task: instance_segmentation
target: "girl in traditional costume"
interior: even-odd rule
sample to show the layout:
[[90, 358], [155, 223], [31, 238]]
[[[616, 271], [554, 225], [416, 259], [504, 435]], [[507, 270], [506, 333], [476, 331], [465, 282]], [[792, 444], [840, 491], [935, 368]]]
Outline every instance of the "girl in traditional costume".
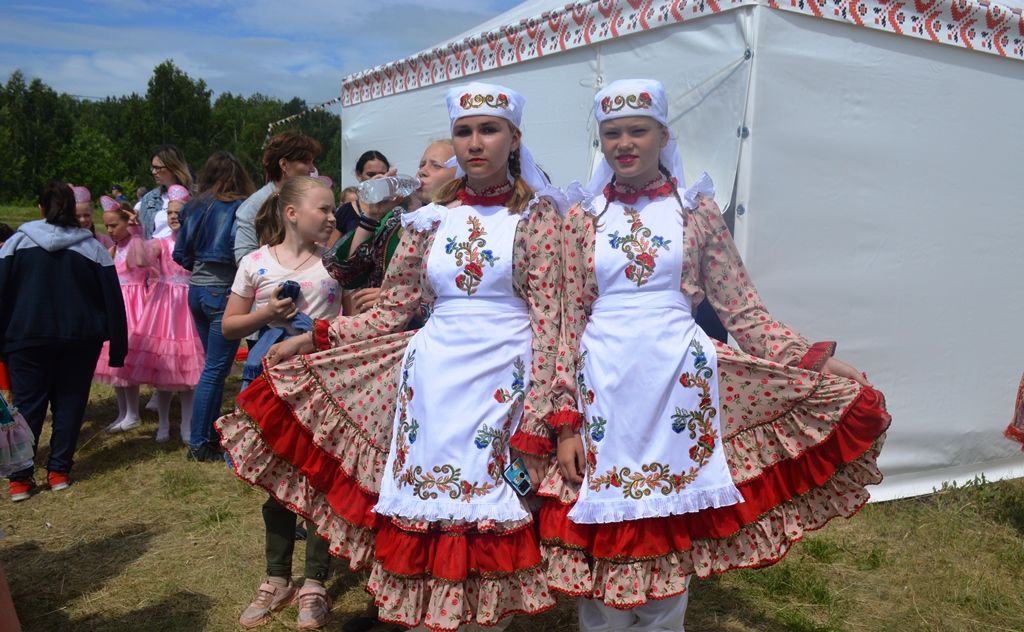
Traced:
[[[715, 202], [713, 185], [706, 173], [684, 190], [681, 155], [667, 124], [667, 99], [660, 83], [650, 80], [616, 81], [596, 94], [594, 106], [604, 157], [588, 188], [593, 197], [569, 211], [564, 228], [563, 340], [575, 360], [575, 386], [581, 414], [552, 416], [558, 439], [558, 463], [543, 480], [540, 527], [551, 589], [579, 597], [580, 630], [683, 630], [688, 578], [774, 563], [804, 534], [838, 515], [851, 516], [869, 499], [864, 486], [881, 481], [875, 463], [889, 420], [882, 396], [853, 368], [833, 358], [834, 343], [812, 344], [767, 312], [753, 286]], [[742, 350], [712, 341], [694, 321], [693, 312], [706, 296]]]
[[[316, 322], [312, 334], [289, 339], [269, 351], [263, 376], [239, 396], [240, 413], [223, 418], [217, 423], [240, 477], [271, 492], [279, 501], [313, 522], [335, 554], [348, 557], [352, 568], [372, 567], [369, 585], [384, 621], [441, 631], [505, 625], [513, 613], [538, 613], [552, 607], [532, 516], [502, 474], [519, 451], [537, 481], [553, 447], [545, 420], [553, 411], [552, 387], [559, 364], [560, 217], [545, 195], [556, 195], [520, 138], [524, 98], [505, 87], [476, 83], [449, 91], [447, 99], [459, 177], [440, 189], [433, 203], [402, 215], [403, 233], [374, 308], [357, 316]], [[415, 333], [401, 332], [424, 302], [432, 307], [427, 324]], [[282, 359], [326, 349], [278, 365]]]

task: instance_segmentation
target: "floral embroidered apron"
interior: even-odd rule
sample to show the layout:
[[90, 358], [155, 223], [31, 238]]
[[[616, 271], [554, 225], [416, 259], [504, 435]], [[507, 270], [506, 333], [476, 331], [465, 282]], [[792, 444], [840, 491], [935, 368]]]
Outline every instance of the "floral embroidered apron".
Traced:
[[[527, 305], [513, 290], [513, 253], [516, 229], [524, 214], [510, 214], [506, 208], [462, 206], [443, 210], [427, 261], [427, 276], [437, 298], [427, 324], [411, 339], [403, 360], [393, 437], [376, 510], [380, 514], [416, 520], [517, 521], [529, 517], [518, 497], [501, 476], [509, 463], [509, 441], [521, 418], [531, 362], [532, 336]], [[437, 213], [437, 206], [416, 211]]]
[[[599, 292], [582, 338], [577, 379], [585, 421], [582, 431], [587, 460], [585, 480], [569, 518], [576, 523], [606, 523], [687, 513], [741, 502], [742, 498], [733, 485], [724, 454], [718, 415], [719, 399], [715, 347], [693, 318], [689, 300], [680, 290], [683, 256], [683, 221], [677, 201], [671, 197], [625, 206], [614, 201], [597, 222], [594, 266]], [[604, 209], [605, 199], [602, 195], [594, 201], [594, 208]]]

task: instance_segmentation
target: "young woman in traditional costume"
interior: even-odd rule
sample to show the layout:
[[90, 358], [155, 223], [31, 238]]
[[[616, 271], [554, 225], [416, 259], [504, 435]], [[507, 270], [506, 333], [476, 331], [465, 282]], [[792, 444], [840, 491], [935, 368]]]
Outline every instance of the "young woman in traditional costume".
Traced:
[[[477, 625], [503, 627], [512, 613], [538, 613], [552, 607], [532, 515], [502, 475], [519, 451], [537, 481], [553, 449], [546, 419], [552, 412], [559, 346], [560, 216], [545, 195], [556, 195], [521, 140], [523, 97], [505, 87], [476, 83], [449, 91], [447, 99], [459, 177], [441, 188], [433, 203], [402, 215], [403, 233], [375, 307], [357, 316], [317, 322], [312, 334], [289, 339], [269, 351], [263, 376], [239, 396], [240, 413], [223, 418], [218, 424], [240, 477], [263, 488], [316, 525], [335, 553], [349, 558], [352, 569], [373, 565], [369, 586], [384, 621], [436, 630], [471, 629]], [[423, 303], [433, 306], [426, 326], [414, 333], [399, 333]], [[284, 358], [324, 350], [279, 364]]]
[[[782, 558], [792, 543], [837, 515], [852, 516], [869, 498], [864, 486], [881, 481], [875, 462], [889, 419], [882, 396], [855, 369], [833, 358], [834, 343], [811, 343], [765, 311], [715, 203], [713, 185], [706, 173], [684, 190], [681, 156], [667, 123], [667, 99], [660, 83], [650, 80], [615, 81], [596, 95], [594, 105], [604, 159], [587, 189], [594, 197], [571, 209], [564, 225], [563, 339], [576, 359], [576, 388], [581, 414], [552, 417], [558, 437], [558, 465], [546, 475], [539, 493], [547, 497], [539, 523], [551, 588], [579, 598], [580, 630], [683, 630], [688, 578], [771, 564]], [[741, 350], [714, 342], [694, 322], [693, 313], [704, 297], [712, 303]]]

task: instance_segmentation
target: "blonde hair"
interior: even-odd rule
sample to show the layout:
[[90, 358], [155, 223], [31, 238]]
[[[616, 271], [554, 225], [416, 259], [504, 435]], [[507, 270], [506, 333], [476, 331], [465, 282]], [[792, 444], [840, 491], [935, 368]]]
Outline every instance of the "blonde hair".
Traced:
[[279, 192], [273, 193], [263, 204], [257, 213], [254, 223], [260, 245], [274, 246], [283, 243], [287, 233], [287, 227], [283, 214], [284, 209], [290, 205], [295, 206], [301, 203], [308, 193], [316, 187], [327, 188], [325, 184], [317, 178], [309, 176], [295, 176], [287, 179]]

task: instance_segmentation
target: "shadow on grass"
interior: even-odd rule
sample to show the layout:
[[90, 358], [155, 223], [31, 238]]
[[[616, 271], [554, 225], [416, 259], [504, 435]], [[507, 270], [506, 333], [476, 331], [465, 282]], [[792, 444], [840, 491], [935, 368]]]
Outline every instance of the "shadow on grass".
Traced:
[[761, 632], [824, 632], [833, 629], [828, 627], [820, 627], [809, 621], [801, 619], [784, 608], [770, 613], [765, 612], [751, 600], [747, 596], [743, 590], [725, 585], [717, 576], [706, 580], [694, 580], [690, 586], [691, 594], [687, 610], [686, 627], [687, 632], [713, 632], [724, 629], [740, 629], [757, 630]]
[[[68, 617], [64, 611], [71, 602], [102, 590], [106, 582], [118, 576], [129, 566], [144, 555], [157, 532], [143, 525], [128, 524], [103, 537], [80, 544], [72, 542], [60, 551], [45, 551], [36, 543], [25, 543], [2, 550], [2, 557], [9, 576], [14, 602], [26, 632], [34, 630], [64, 630], [71, 629]], [[121, 629], [149, 629], [144, 626]]]
[[131, 630], [162, 631], [172, 632], [204, 629], [208, 619], [208, 614], [214, 603], [213, 599], [203, 594], [180, 591], [167, 597], [158, 603], [118, 616], [107, 618], [100, 616], [92, 616], [76, 621], [68, 623], [66, 630], [78, 632], [123, 632]]

